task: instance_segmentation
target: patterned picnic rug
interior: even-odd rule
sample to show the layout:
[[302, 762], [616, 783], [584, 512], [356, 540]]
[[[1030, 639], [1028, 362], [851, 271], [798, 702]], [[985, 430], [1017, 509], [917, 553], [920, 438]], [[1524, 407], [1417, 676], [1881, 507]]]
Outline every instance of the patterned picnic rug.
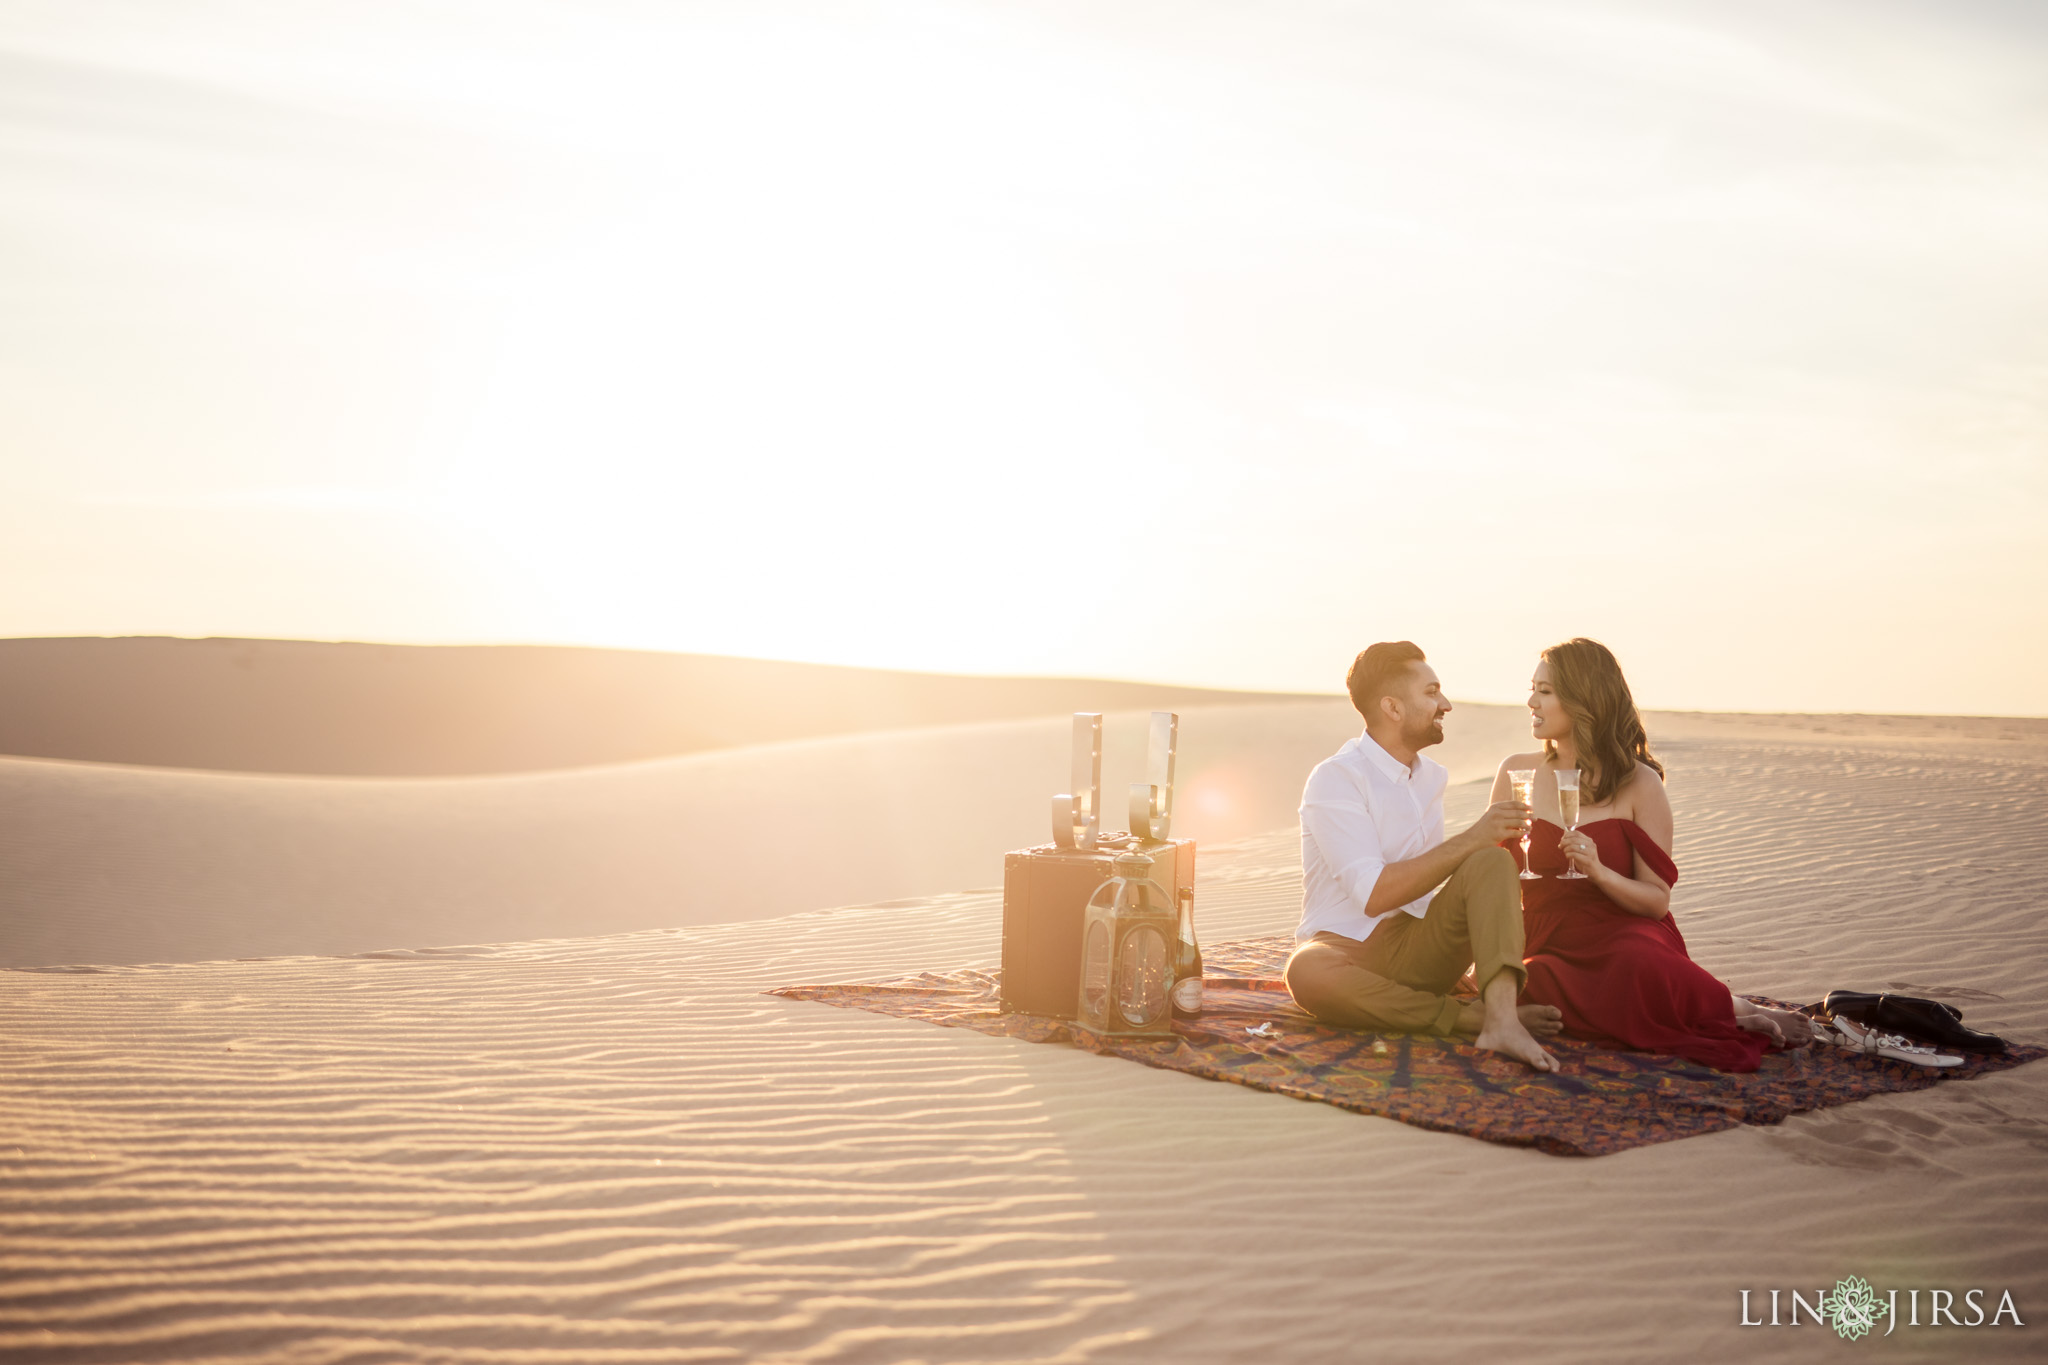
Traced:
[[1789, 1114], [1839, 1105], [1880, 1093], [1914, 1090], [1971, 1078], [2048, 1056], [2048, 1049], [2014, 1044], [2005, 1055], [1970, 1055], [1962, 1066], [1940, 1071], [1817, 1045], [1765, 1057], [1758, 1073], [1727, 1075], [1674, 1057], [1618, 1050], [1565, 1039], [1545, 1042], [1562, 1069], [1548, 1076], [1462, 1042], [1428, 1036], [1367, 1033], [1321, 1025], [1293, 1004], [1279, 978], [1292, 941], [1276, 936], [1205, 947], [1205, 1008], [1200, 1020], [1176, 1022], [1172, 1040], [1138, 1041], [1101, 1037], [1066, 1021], [998, 1011], [998, 978], [980, 970], [931, 973], [881, 983], [783, 987], [767, 993], [1039, 1042], [1067, 1042], [1092, 1051], [1413, 1124], [1568, 1156], [1593, 1156], [1751, 1123], [1776, 1124]]

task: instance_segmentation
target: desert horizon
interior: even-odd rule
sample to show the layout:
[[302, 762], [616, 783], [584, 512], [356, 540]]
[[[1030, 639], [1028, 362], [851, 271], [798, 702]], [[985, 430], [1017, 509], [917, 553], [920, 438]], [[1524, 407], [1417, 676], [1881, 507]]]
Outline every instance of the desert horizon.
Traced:
[[[1105, 710], [1105, 793], [1117, 793], [1141, 774], [1145, 714], [1155, 707], [1184, 712], [1177, 828], [1203, 846], [1290, 828], [1306, 771], [1361, 728], [1347, 698], [1226, 693], [1109, 681], [950, 677], [649, 653], [520, 647], [388, 646], [291, 640], [0, 640], [0, 803], [16, 834], [0, 852], [0, 967], [127, 963], [419, 948], [717, 923], [984, 888], [1000, 882], [1001, 853], [1045, 839], [1045, 800], [1064, 783], [1069, 710]], [[1818, 716], [1645, 712], [1654, 738], [1823, 743], [1831, 736], [1964, 754], [2038, 743], [2048, 726], [2022, 718]], [[1527, 730], [1522, 708], [1460, 703], [1436, 756], [1460, 787], [1485, 778]], [[817, 840], [804, 859], [775, 861], [771, 848], [792, 836]], [[284, 924], [258, 910], [258, 898], [289, 901], [297, 915]], [[74, 861], [82, 848], [97, 858], [87, 878]]]
[[[318, 776], [454, 776], [584, 767], [833, 735], [1102, 710], [1342, 701], [1342, 683], [1318, 692], [1247, 692], [1160, 681], [890, 670], [792, 660], [527, 643], [434, 644], [216, 636], [0, 637], [0, 755], [161, 767]], [[2000, 733], [1971, 723], [2045, 719], [2031, 714], [1836, 711], [1788, 712], [1664, 708], [1644, 699], [1646, 713], [1772, 722], [1791, 716], [1809, 724], [1830, 717], [1882, 726], [1948, 721], [1971, 733]], [[1497, 709], [1510, 704], [1470, 700], [1458, 704]]]

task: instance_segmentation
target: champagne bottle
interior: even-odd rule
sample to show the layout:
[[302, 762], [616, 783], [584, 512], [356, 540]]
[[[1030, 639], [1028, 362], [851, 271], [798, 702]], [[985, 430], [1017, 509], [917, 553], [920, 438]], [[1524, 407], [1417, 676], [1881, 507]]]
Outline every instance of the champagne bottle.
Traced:
[[1175, 957], [1172, 997], [1174, 1018], [1195, 1018], [1201, 1014], [1203, 1006], [1203, 963], [1193, 924], [1193, 888], [1184, 887], [1179, 890], [1178, 938]]

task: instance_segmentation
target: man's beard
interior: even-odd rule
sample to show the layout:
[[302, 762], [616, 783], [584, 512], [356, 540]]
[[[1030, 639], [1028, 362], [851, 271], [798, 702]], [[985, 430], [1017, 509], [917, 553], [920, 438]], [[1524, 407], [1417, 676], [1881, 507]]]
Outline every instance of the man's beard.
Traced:
[[1443, 742], [1445, 737], [1440, 716], [1433, 716], [1419, 723], [1403, 737], [1412, 748], [1419, 749]]

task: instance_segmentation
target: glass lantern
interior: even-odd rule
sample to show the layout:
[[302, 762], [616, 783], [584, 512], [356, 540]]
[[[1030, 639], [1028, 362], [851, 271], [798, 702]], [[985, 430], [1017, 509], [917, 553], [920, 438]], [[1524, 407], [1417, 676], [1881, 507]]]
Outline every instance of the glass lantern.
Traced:
[[1152, 877], [1152, 857], [1133, 849], [1113, 860], [1114, 875], [1094, 892], [1084, 914], [1082, 965], [1077, 1023], [1094, 1033], [1111, 1037], [1172, 1037], [1173, 950], [1178, 922], [1170, 895]]

